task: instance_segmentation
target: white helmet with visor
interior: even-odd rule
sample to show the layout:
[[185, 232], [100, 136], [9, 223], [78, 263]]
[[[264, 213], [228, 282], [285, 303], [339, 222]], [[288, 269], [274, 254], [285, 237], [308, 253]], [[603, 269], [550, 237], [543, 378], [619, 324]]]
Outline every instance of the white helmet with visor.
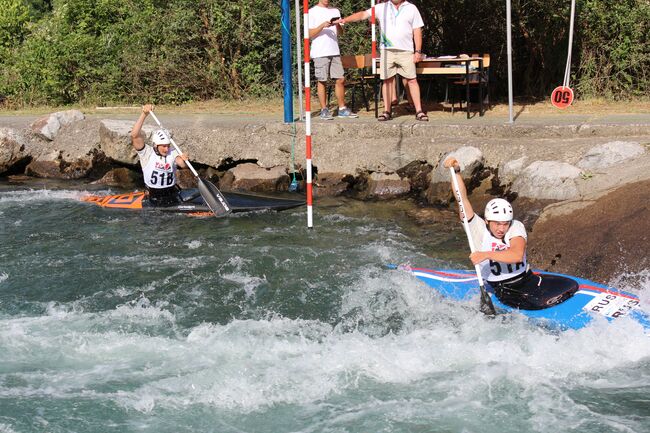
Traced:
[[509, 222], [513, 220], [513, 209], [510, 203], [503, 199], [499, 198], [495, 198], [488, 202], [485, 208], [485, 219], [488, 221]]
[[171, 144], [170, 135], [169, 131], [164, 129], [159, 129], [152, 134], [152, 141], [155, 146], [160, 145], [167, 145]]

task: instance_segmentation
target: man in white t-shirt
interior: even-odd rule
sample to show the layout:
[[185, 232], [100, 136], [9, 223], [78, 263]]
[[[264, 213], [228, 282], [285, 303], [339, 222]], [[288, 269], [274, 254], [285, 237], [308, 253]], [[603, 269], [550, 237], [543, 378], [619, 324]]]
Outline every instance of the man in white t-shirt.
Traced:
[[[395, 98], [395, 77], [397, 73], [407, 80], [407, 84], [416, 113], [416, 120], [423, 121], [428, 121], [428, 117], [422, 109], [419, 86], [417, 80], [415, 64], [422, 60], [422, 29], [424, 25], [420, 14], [416, 6], [405, 0], [392, 0], [375, 5], [375, 16], [380, 26], [380, 49], [381, 53], [380, 66], [380, 77], [383, 81], [382, 90], [385, 110], [377, 120], [384, 121], [392, 119], [391, 103]], [[360, 11], [335, 22], [339, 24], [361, 21], [371, 18], [372, 9]]]
[[131, 132], [132, 144], [138, 155], [143, 172], [145, 184], [149, 194], [149, 202], [156, 206], [169, 206], [180, 202], [179, 189], [176, 184], [176, 173], [177, 167], [186, 168], [185, 162], [188, 158], [186, 154], [180, 154], [174, 149], [170, 149], [171, 142], [169, 132], [163, 129], [159, 129], [152, 134], [152, 146], [146, 146], [144, 137], [141, 131], [146, 118], [153, 109], [153, 105], [147, 104], [142, 107], [142, 112]]
[[344, 97], [344, 71], [341, 60], [337, 37], [338, 33], [343, 31], [341, 25], [333, 23], [342, 16], [338, 9], [330, 6], [330, 0], [319, 0], [317, 5], [309, 9], [309, 21], [310, 53], [314, 63], [315, 76], [317, 80], [317, 91], [321, 108], [320, 118], [331, 121], [332, 117], [326, 102], [326, 83], [329, 78], [335, 80], [335, 92], [338, 104], [338, 116], [342, 118], [354, 118], [359, 117], [346, 107]]

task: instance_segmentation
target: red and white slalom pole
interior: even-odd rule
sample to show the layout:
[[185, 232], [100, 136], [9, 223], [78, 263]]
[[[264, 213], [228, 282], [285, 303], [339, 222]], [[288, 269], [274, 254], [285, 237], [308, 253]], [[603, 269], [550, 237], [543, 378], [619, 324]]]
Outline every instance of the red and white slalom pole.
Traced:
[[312, 168], [312, 152], [311, 129], [311, 108], [310, 85], [310, 50], [309, 27], [309, 0], [303, 0], [303, 11], [304, 15], [303, 22], [304, 48], [304, 76], [305, 82], [304, 86], [305, 96], [305, 123], [306, 145], [306, 189], [307, 211], [307, 227], [312, 229], [313, 225]]
[[372, 70], [372, 74], [375, 75], [376, 73], [376, 63], [375, 59], [377, 58], [376, 37], [376, 30], [375, 7], [375, 0], [371, 0], [371, 32], [372, 36], [371, 42]]

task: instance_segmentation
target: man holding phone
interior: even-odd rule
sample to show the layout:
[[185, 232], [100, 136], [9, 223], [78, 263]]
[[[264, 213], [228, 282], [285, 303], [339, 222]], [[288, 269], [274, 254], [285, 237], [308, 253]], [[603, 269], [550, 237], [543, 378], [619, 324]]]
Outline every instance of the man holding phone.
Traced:
[[[407, 82], [409, 91], [416, 113], [415, 118], [419, 121], [429, 121], [428, 115], [422, 109], [419, 86], [417, 81], [416, 64], [423, 59], [422, 49], [423, 31], [424, 24], [418, 9], [415, 5], [406, 0], [391, 0], [375, 5], [375, 15], [380, 25], [380, 77], [383, 81], [382, 89], [385, 111], [378, 117], [378, 121], [386, 121], [392, 119], [391, 102], [396, 99], [395, 88], [395, 78], [399, 73]], [[356, 13], [337, 21], [338, 25], [370, 19], [372, 12], [371, 8]]]
[[341, 18], [340, 11], [330, 5], [330, 0], [319, 0], [316, 6], [309, 9], [309, 35], [311, 42], [310, 53], [314, 63], [315, 76], [317, 80], [317, 92], [321, 107], [320, 118], [324, 120], [329, 120], [333, 119], [326, 101], [326, 83], [329, 78], [335, 80], [335, 90], [338, 106], [338, 116], [342, 118], [354, 118], [359, 117], [345, 106], [344, 71], [341, 60], [337, 36], [343, 30], [340, 24], [333, 23]]

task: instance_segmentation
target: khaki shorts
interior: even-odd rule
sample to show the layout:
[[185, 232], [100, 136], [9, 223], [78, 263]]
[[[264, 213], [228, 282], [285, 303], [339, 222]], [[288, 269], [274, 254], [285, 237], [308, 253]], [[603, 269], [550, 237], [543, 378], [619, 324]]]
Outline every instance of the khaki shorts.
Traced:
[[384, 80], [392, 77], [398, 74], [407, 79], [412, 79], [416, 78], [416, 68], [413, 59], [414, 52], [402, 50], [385, 50], [381, 50], [380, 65], [380, 79]]
[[326, 82], [329, 78], [334, 79], [344, 78], [344, 71], [340, 56], [329, 56], [325, 57], [313, 58], [316, 81]]

